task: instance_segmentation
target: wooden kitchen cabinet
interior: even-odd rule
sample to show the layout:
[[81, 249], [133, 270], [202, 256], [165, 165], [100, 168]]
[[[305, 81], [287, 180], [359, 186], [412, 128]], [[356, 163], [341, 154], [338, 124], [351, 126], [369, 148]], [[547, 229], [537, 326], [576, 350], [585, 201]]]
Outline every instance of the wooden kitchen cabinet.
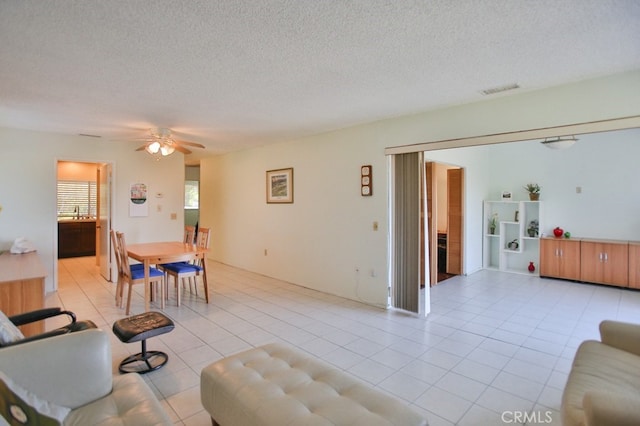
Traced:
[[629, 265], [628, 274], [628, 284], [629, 288], [640, 289], [640, 242], [631, 241], [628, 247], [629, 252], [628, 261]]
[[629, 265], [629, 246], [628, 242], [609, 241], [601, 240], [581, 240], [581, 280], [587, 282], [597, 283], [624, 287], [628, 287]]
[[540, 276], [566, 279], [573, 280], [580, 280], [581, 276], [581, 241], [577, 240], [554, 238], [540, 238]]
[[58, 222], [58, 258], [62, 258], [86, 256], [95, 256], [96, 252], [96, 220], [69, 220]]

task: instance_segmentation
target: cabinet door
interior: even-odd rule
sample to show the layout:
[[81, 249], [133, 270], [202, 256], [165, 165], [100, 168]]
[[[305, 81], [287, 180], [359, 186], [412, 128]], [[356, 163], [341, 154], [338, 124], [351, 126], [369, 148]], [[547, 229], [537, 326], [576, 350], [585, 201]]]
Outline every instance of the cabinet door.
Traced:
[[580, 241], [573, 240], [544, 238], [539, 242], [541, 243], [540, 258], [540, 275], [544, 276], [574, 280], [580, 280]]
[[580, 270], [581, 260], [581, 248], [580, 241], [572, 240], [568, 240], [558, 240], [559, 250], [560, 248], [560, 254], [559, 277], [562, 278], [574, 280], [579, 280], [581, 272]]
[[581, 277], [582, 281], [619, 286], [628, 286], [628, 244], [624, 243], [619, 244], [615, 243], [582, 242], [581, 253]]
[[602, 283], [625, 287], [628, 286], [628, 244], [603, 244], [603, 278]]
[[628, 286], [631, 288], [640, 289], [640, 243], [630, 243], [628, 249]]
[[540, 261], [539, 263], [541, 276], [556, 277], [559, 275], [559, 249], [557, 241], [544, 238], [540, 240]]

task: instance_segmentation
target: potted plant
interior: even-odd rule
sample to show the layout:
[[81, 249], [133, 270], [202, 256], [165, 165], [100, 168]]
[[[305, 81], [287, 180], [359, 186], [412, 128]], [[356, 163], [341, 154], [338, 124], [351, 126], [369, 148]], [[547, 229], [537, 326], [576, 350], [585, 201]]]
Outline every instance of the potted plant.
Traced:
[[524, 186], [524, 188], [529, 194], [530, 199], [531, 201], [535, 201], [539, 200], [539, 198], [541, 187], [536, 183], [529, 183]]
[[498, 214], [496, 213], [494, 213], [489, 220], [489, 233], [493, 235], [495, 233], [498, 222]]
[[530, 221], [529, 225], [527, 229], [527, 230], [529, 237], [534, 237], [538, 236], [539, 227], [539, 223], [538, 220], [534, 219], [535, 220]]

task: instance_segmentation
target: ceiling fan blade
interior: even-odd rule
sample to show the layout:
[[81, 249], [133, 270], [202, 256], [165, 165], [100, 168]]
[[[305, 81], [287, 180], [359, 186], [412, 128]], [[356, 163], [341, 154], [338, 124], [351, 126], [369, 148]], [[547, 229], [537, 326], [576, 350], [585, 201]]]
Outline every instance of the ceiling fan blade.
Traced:
[[176, 144], [174, 144], [174, 146], [175, 150], [183, 153], [184, 154], [191, 154], [191, 151], [188, 149]]
[[148, 145], [149, 144], [144, 144], [146, 145], [143, 145], [137, 148], [136, 151], [140, 151], [145, 150]]
[[204, 149], [205, 147], [205, 146], [199, 143], [192, 142], [180, 140], [174, 140], [175, 143], [178, 144], [184, 145], [191, 146]]

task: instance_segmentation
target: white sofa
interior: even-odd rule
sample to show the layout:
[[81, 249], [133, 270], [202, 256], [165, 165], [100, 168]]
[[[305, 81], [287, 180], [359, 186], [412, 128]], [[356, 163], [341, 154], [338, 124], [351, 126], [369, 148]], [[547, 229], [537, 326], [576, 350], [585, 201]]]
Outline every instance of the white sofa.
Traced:
[[68, 334], [8, 347], [0, 349], [0, 370], [19, 386], [36, 394], [39, 398], [60, 406], [72, 408], [64, 420], [64, 425], [172, 425], [171, 421], [152, 391], [138, 374], [131, 374], [114, 376], [112, 370], [111, 347], [108, 333], [98, 328]]
[[562, 399], [562, 425], [567, 426], [611, 426], [640, 426], [640, 325], [606, 320], [600, 324], [601, 341], [589, 340], [581, 343], [576, 353]]

